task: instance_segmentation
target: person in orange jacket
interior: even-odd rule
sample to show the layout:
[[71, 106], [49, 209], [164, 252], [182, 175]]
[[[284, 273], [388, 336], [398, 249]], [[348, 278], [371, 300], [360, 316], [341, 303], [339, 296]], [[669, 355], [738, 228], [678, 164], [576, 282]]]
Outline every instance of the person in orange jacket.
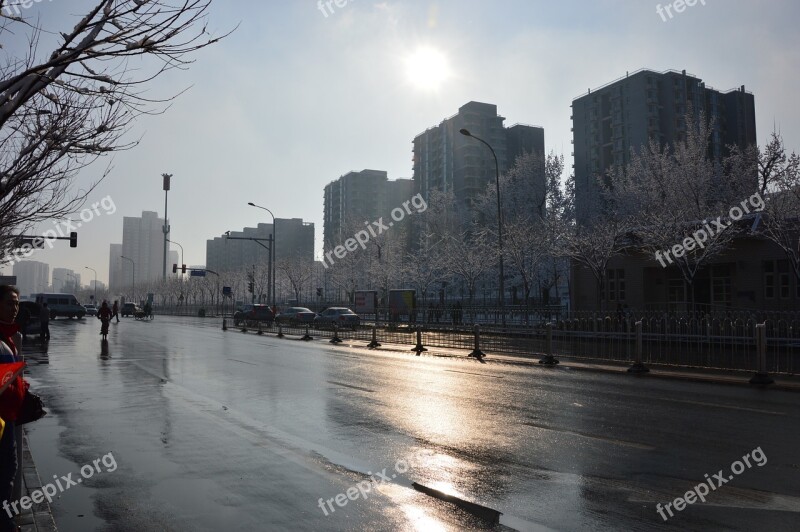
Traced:
[[[21, 376], [17, 376], [0, 396], [0, 417], [6, 422], [0, 442], [0, 501], [13, 501], [13, 484], [17, 469], [17, 457], [15, 436], [16, 432], [15, 422], [18, 416], [28, 385]], [[0, 362], [6, 363], [21, 362], [22, 358], [18, 355], [17, 344], [22, 340], [15, 320], [19, 307], [19, 291], [16, 287], [9, 285], [0, 285]], [[17, 529], [12, 517], [4, 511], [0, 511], [0, 532]]]

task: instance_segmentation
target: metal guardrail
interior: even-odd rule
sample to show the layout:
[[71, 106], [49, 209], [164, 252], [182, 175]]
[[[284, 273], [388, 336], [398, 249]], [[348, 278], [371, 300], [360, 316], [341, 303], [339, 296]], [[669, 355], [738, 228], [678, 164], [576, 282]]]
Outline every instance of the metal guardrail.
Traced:
[[[750, 371], [759, 371], [759, 353], [756, 338], [757, 320], [725, 319], [711, 318], [702, 320], [665, 317], [634, 319], [597, 316], [592, 319], [573, 319], [542, 323], [526, 328], [480, 328], [480, 349], [489, 355], [493, 353], [535, 357], [548, 353], [547, 324], [551, 323], [551, 352], [556, 356], [622, 362], [637, 362], [637, 321], [641, 323], [641, 363]], [[800, 318], [793, 320], [764, 320], [764, 366], [769, 373], [800, 374]], [[428, 324], [419, 327], [422, 332], [422, 342], [425, 346], [465, 350], [475, 349], [475, 325]], [[395, 326], [378, 326], [374, 333], [377, 342], [412, 346], [416, 344], [416, 324], [400, 324]], [[373, 339], [373, 325], [367, 325], [354, 330], [342, 329], [336, 332], [345, 341], [370, 343]], [[333, 329], [317, 329], [309, 326], [310, 334], [315, 337], [331, 338], [335, 335]], [[282, 326], [283, 334], [304, 335], [305, 326]], [[278, 326], [262, 327], [263, 332], [276, 334]]]

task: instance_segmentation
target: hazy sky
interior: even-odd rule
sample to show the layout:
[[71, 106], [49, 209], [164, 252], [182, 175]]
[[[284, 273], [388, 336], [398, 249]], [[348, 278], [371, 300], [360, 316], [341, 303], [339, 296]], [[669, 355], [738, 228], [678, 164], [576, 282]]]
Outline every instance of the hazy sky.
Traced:
[[[233, 36], [200, 53], [190, 71], [170, 73], [153, 85], [152, 95], [167, 95], [192, 86], [165, 115], [138, 120], [133, 133], [143, 139], [135, 150], [113, 156], [113, 172], [97, 188], [90, 201], [110, 196], [117, 208], [115, 215], [102, 214], [80, 228], [77, 250], [64, 243], [31, 258], [81, 272], [84, 283], [94, 277], [84, 266], [97, 268], [100, 280], [107, 281], [109, 243], [122, 241], [122, 216], [139, 216], [143, 209], [163, 213], [162, 172], [174, 174], [169, 200], [171, 238], [184, 246], [186, 264], [205, 264], [205, 239], [270, 220], [267, 213], [247, 206], [248, 200], [265, 206], [282, 218], [300, 217], [316, 224], [317, 256], [321, 254], [324, 185], [349, 171], [368, 168], [388, 171], [390, 179], [412, 177], [412, 139], [472, 100], [495, 103], [507, 124], [522, 123], [544, 126], [546, 149], [564, 153], [571, 167], [570, 103], [573, 98], [640, 68], [686, 70], [720, 91], [745, 85], [755, 96], [758, 140], [762, 145], [776, 124], [790, 149], [800, 151], [800, 107], [797, 103], [800, 46], [796, 23], [800, 10], [797, 0], [744, 1], [706, 0], [665, 21], [656, 12], [657, 3], [646, 0], [595, 1], [469, 0], [381, 2], [350, 0], [323, 15], [316, 0], [214, 0], [208, 29], [221, 33], [239, 24]], [[39, 2], [25, 12], [55, 31], [71, 29], [78, 15], [86, 12], [93, 0], [52, 0]], [[81, 173], [78, 186], [97, 180], [106, 165], [101, 163]], [[3, 54], [15, 54], [21, 41], [4, 34]], [[411, 57], [417, 74], [413, 80], [408, 71]]]

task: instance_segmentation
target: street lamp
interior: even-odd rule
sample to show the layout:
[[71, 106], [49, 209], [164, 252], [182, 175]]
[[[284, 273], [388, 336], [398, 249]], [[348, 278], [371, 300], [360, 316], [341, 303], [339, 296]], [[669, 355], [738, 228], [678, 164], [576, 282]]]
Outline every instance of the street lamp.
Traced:
[[97, 271], [94, 269], [90, 267], [85, 267], [85, 269], [89, 269], [94, 272], [94, 303], [96, 306], [97, 302], [96, 294], [97, 288]]
[[120, 256], [121, 259], [127, 260], [131, 262], [132, 266], [132, 289], [134, 300], [134, 304], [135, 302], [135, 262], [131, 259], [127, 257], [123, 256]]
[[275, 285], [275, 262], [276, 258], [275, 254], [276, 240], [276, 226], [275, 217], [271, 210], [265, 207], [257, 205], [252, 202], [248, 202], [248, 205], [267, 211], [271, 216], [273, 221], [272, 228], [272, 240], [270, 252], [271, 256], [271, 263], [272, 265], [270, 274], [272, 278], [271, 281], [272, 303], [272, 307], [275, 307], [276, 294]]
[[184, 259], [184, 251], [182, 245], [174, 241], [167, 239], [166, 241], [170, 243], [172, 243], [180, 247], [181, 251], [181, 265], [185, 264]]
[[499, 166], [497, 157], [495, 151], [489, 143], [479, 137], [472, 135], [467, 129], [461, 128], [460, 133], [465, 136], [474, 138], [488, 147], [493, 155], [495, 163], [496, 175], [497, 208], [498, 216], [498, 240], [499, 262], [499, 279], [500, 301], [500, 308], [502, 319], [502, 324], [505, 328], [504, 293], [504, 261], [503, 257], [502, 220], [501, 199], [499, 177]]

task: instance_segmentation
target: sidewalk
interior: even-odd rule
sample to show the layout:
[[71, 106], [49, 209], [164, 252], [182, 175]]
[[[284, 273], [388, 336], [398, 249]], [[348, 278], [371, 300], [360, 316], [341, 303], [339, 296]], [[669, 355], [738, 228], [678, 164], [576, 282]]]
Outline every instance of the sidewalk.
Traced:
[[[17, 524], [21, 527], [23, 532], [53, 532], [58, 531], [47, 500], [43, 500], [42, 503], [34, 503], [29, 510], [25, 510], [16, 518]], [[42, 484], [28, 444], [27, 432], [23, 430], [23, 488], [22, 492], [23, 496], [29, 496], [33, 491], [41, 488]]]

